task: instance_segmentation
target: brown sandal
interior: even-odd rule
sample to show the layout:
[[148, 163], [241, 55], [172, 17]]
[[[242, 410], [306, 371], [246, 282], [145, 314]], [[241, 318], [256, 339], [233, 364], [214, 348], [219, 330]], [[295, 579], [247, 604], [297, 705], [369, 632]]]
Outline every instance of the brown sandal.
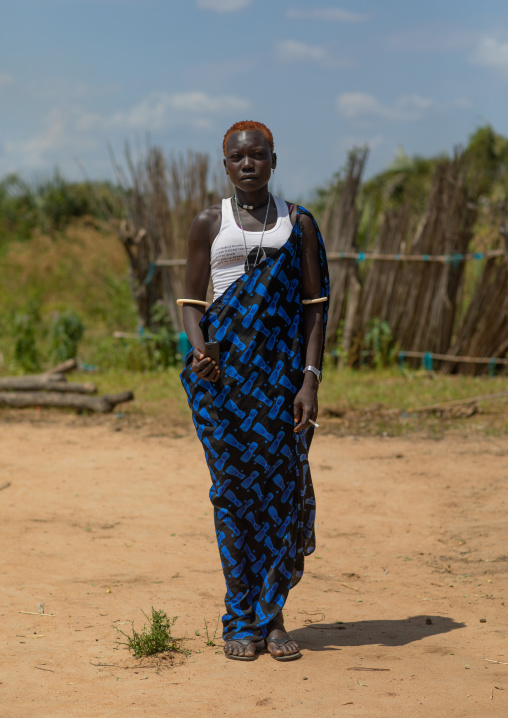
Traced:
[[[299, 652], [288, 654], [284, 654], [280, 656], [275, 656], [270, 652], [272, 658], [276, 660], [281, 662], [285, 662], [298, 659], [302, 657], [301, 651], [297, 651]], [[281, 638], [267, 638], [266, 641], [267, 647], [269, 643], [276, 643], [280, 647], [281, 647], [290, 641], [294, 640], [288, 633], [285, 637]]]
[[[246, 649], [251, 643], [256, 645], [257, 641], [252, 638], [245, 638], [243, 639], [230, 639], [225, 643], [231, 643], [235, 642], [241, 644]], [[255, 653], [253, 656], [241, 656], [225, 653], [225, 657], [233, 660], [250, 661], [256, 660], [257, 656]], [[263, 643], [264, 646], [264, 640]]]

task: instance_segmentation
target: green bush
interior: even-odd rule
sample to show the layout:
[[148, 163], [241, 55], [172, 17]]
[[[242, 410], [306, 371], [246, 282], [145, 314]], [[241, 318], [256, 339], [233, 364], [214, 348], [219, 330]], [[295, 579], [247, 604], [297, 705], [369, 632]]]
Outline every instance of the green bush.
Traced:
[[15, 342], [14, 357], [16, 361], [25, 372], [36, 372], [40, 370], [41, 366], [40, 355], [36, 339], [37, 333], [41, 320], [37, 304], [30, 302], [25, 313], [18, 313], [14, 315], [12, 326], [13, 337]]
[[388, 366], [394, 362], [396, 357], [396, 347], [390, 326], [388, 322], [377, 318], [372, 318], [367, 324], [367, 331], [365, 335], [364, 341], [366, 349], [371, 351], [372, 359], [372, 364], [376, 370]]
[[125, 641], [118, 641], [120, 645], [125, 645], [133, 653], [136, 658], [139, 658], [165, 652], [183, 652], [181, 645], [181, 640], [174, 638], [171, 634], [171, 629], [178, 617], [169, 618], [163, 610], [155, 610], [152, 606], [151, 613], [151, 618], [143, 612], [148, 621], [148, 628], [145, 624], [140, 632], [135, 630], [133, 622], [131, 622], [132, 630], [132, 635], [129, 635], [114, 625], [114, 628], [128, 640]]
[[165, 368], [175, 365], [177, 360], [176, 353], [176, 339], [168, 309], [164, 303], [160, 301], [153, 306], [151, 314], [152, 326], [156, 327], [155, 331], [151, 332], [149, 341], [146, 345], [150, 360], [151, 368]]
[[65, 312], [56, 314], [52, 325], [51, 334], [52, 353], [58, 362], [62, 362], [77, 356], [78, 345], [82, 338], [84, 333], [84, 325], [79, 316], [72, 309]]
[[0, 181], [0, 236], [5, 240], [27, 240], [37, 227], [48, 234], [65, 228], [72, 219], [89, 215], [104, 219], [105, 213], [117, 217], [123, 216], [123, 209], [115, 188], [108, 182], [89, 182], [75, 183], [66, 181], [56, 169], [52, 175], [38, 177], [29, 182], [14, 174], [10, 174]]

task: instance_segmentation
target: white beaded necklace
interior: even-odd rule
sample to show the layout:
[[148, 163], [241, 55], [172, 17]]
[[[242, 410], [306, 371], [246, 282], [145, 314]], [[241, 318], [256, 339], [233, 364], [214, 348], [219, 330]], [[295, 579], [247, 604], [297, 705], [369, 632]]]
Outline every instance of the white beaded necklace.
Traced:
[[[259, 256], [262, 246], [264, 236], [266, 228], [269, 211], [272, 197], [270, 192], [269, 194], [266, 213], [261, 237], [258, 249], [256, 256], [256, 260], [254, 266], [258, 265]], [[239, 203], [235, 192], [234, 198], [239, 224], [242, 232], [244, 243], [246, 259], [247, 261], [249, 254], [246, 241], [245, 233], [241, 219], [239, 211]]]

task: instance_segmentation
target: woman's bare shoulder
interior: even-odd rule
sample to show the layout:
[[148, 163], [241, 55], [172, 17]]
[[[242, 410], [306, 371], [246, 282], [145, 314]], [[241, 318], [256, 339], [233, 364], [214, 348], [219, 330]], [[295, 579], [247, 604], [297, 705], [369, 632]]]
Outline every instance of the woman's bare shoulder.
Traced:
[[221, 203], [217, 203], [203, 210], [197, 214], [193, 222], [196, 223], [200, 226], [204, 226], [208, 224], [212, 224], [221, 219], [222, 207]]
[[220, 229], [222, 217], [222, 207], [220, 203], [217, 203], [199, 212], [194, 219], [190, 231], [189, 240], [193, 240], [206, 237], [207, 240], [215, 236]]

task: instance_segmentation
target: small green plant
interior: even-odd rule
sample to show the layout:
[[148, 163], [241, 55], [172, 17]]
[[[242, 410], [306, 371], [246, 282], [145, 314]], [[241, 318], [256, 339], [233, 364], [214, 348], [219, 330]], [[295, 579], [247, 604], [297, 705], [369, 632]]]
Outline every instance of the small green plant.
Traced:
[[345, 320], [340, 320], [338, 328], [336, 332], [336, 347], [332, 350], [332, 354], [333, 364], [342, 366], [347, 359], [347, 352], [344, 351], [343, 344], [343, 336]]
[[395, 345], [391, 329], [388, 322], [377, 318], [372, 318], [367, 325], [367, 331], [365, 335], [365, 347], [372, 352], [372, 364], [377, 369], [387, 366], [393, 362], [396, 356]]
[[145, 624], [140, 632], [134, 630], [134, 622], [131, 620], [132, 631], [132, 635], [129, 635], [115, 625], [114, 628], [128, 640], [124, 641], [117, 641], [121, 645], [125, 645], [133, 653], [136, 658], [167, 652], [173, 652], [182, 653], [184, 652], [181, 646], [181, 639], [174, 638], [171, 634], [171, 629], [178, 617], [169, 618], [163, 610], [157, 610], [152, 607], [150, 617], [143, 611], [142, 611], [148, 621], [148, 626]]
[[159, 301], [152, 307], [151, 314], [152, 331], [150, 335], [150, 339], [147, 343], [147, 350], [149, 354], [149, 358], [152, 369], [159, 367], [166, 368], [176, 363], [176, 339], [168, 309], [164, 303]]
[[14, 354], [16, 362], [27, 372], [35, 372], [41, 369], [39, 351], [37, 346], [36, 337], [37, 328], [41, 320], [38, 307], [33, 301], [28, 305], [26, 313], [19, 313], [14, 316], [13, 325], [13, 333], [15, 341], [15, 345]]
[[73, 310], [69, 310], [56, 315], [52, 327], [51, 334], [52, 350], [53, 354], [58, 361], [62, 362], [77, 356], [78, 345], [82, 338], [84, 333], [84, 325], [79, 316]]
[[219, 624], [220, 616], [219, 612], [213, 635], [211, 638], [210, 636], [207, 622], [205, 617], [204, 622], [206, 640], [206, 645], [213, 647], [216, 645], [215, 640], [217, 636], [217, 632]]

